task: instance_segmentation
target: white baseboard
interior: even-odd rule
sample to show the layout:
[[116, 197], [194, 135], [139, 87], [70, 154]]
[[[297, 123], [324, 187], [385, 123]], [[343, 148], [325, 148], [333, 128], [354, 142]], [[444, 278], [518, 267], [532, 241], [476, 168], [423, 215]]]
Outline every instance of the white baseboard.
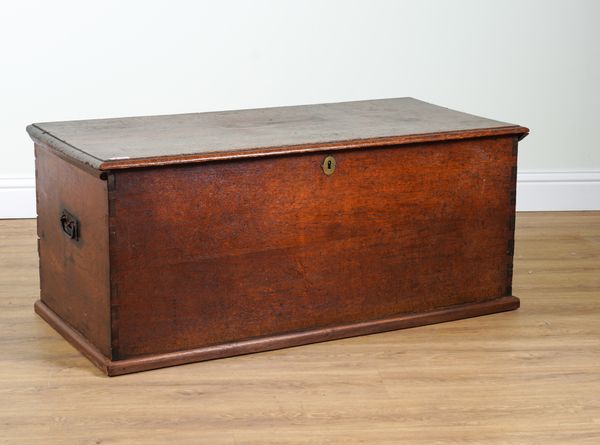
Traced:
[[517, 211], [571, 211], [600, 210], [600, 171], [557, 171], [553, 172], [519, 172], [517, 176]]
[[[600, 210], [600, 171], [555, 171], [553, 172], [519, 172], [517, 179], [517, 211], [565, 211], [588, 210]], [[35, 200], [35, 180], [31, 177], [0, 177], [0, 219], [19, 218], [32, 218], [36, 217]]]
[[36, 218], [35, 180], [34, 177], [0, 177], [0, 219], [21, 218]]

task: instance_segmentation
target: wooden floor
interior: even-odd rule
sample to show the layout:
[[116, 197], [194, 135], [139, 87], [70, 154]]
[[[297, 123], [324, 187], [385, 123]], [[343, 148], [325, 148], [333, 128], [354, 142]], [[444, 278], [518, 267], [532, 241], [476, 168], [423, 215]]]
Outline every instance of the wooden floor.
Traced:
[[0, 221], [0, 444], [343, 444], [600, 444], [600, 213], [539, 213], [518, 215], [514, 293], [522, 299], [521, 310], [455, 322], [111, 378], [104, 377], [32, 312], [38, 292], [35, 221]]

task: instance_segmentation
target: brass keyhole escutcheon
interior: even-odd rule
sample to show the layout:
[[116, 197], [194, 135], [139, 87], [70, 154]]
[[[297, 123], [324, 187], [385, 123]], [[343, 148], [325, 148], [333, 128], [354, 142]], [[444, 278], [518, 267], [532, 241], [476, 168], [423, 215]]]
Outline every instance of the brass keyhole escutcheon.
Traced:
[[334, 157], [332, 156], [326, 156], [324, 160], [322, 166], [322, 168], [325, 174], [329, 176], [333, 174], [335, 170], [336, 166], [336, 161]]

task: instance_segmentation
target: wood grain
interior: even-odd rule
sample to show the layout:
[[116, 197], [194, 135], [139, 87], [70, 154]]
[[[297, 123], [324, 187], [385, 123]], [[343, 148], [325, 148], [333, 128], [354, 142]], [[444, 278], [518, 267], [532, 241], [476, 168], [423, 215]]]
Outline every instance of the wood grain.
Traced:
[[139, 356], [127, 359], [117, 360], [109, 359], [84, 337], [63, 320], [40, 300], [35, 303], [35, 311], [51, 326], [95, 365], [110, 377], [136, 372], [160, 368], [272, 350], [332, 340], [433, 324], [513, 310], [519, 308], [519, 298], [509, 296], [487, 301], [457, 305], [418, 313], [403, 314], [386, 318], [355, 323], [339, 324], [332, 327], [317, 328], [221, 343], [178, 351]]
[[522, 138], [529, 130], [516, 125], [484, 118], [448, 109], [411, 98], [387, 99], [219, 112], [39, 123], [30, 125], [27, 130], [33, 139], [100, 171], [136, 167], [192, 163], [236, 158], [259, 157], [275, 155], [378, 146], [408, 144], [426, 141], [449, 140], [502, 135], [516, 135]]
[[[36, 144], [36, 182], [41, 288], [41, 300], [66, 322], [76, 329], [107, 357], [111, 355], [108, 212], [107, 183], [92, 174], [64, 161], [47, 148]], [[80, 225], [80, 235], [77, 241], [68, 238], [62, 230], [59, 221], [63, 209], [73, 213]]]
[[0, 443], [5, 444], [192, 444], [439, 444], [596, 444], [600, 442], [600, 225], [600, 213], [518, 214], [517, 223], [514, 280], [514, 293], [521, 297], [522, 308], [518, 311], [436, 325], [134, 374], [114, 379], [106, 378], [30, 309], [39, 292], [35, 221], [0, 221]]
[[336, 153], [337, 167], [333, 176], [323, 175], [321, 154], [234, 161], [176, 167], [117, 171], [111, 192], [114, 214], [111, 218], [111, 275], [116, 289], [111, 300], [113, 319], [119, 320], [113, 328], [113, 361], [148, 354], [161, 354], [304, 330], [313, 330], [425, 312], [455, 305], [493, 300], [509, 295], [508, 271], [512, 266], [512, 252], [507, 252], [514, 209], [511, 195], [516, 157], [513, 153], [513, 137], [498, 137]]
[[[85, 122], [59, 123], [46, 127], [58, 141], [70, 140], [72, 149], [101, 160], [93, 142], [101, 136], [104, 145], [126, 145], [132, 158], [145, 163], [147, 158], [136, 158], [136, 150], [155, 136], [162, 156], [173, 152], [163, 148], [188, 137], [208, 153], [206, 131], [222, 129], [234, 159], [184, 165], [122, 169], [106, 172], [78, 167], [80, 161], [55, 147], [45, 132], [36, 143], [40, 248], [41, 300], [35, 310], [103, 370], [112, 375], [158, 367], [289, 346], [442, 321], [518, 308], [511, 290], [517, 149], [520, 129], [512, 127], [509, 134], [482, 136], [488, 130], [476, 126], [492, 125], [497, 132], [510, 127], [414, 100], [401, 99], [218, 114]], [[384, 137], [394, 127], [400, 137], [420, 134], [431, 139], [420, 143], [346, 149], [335, 152], [336, 173], [323, 175], [323, 153], [298, 152], [284, 156], [245, 158], [235, 148], [238, 140], [214, 122], [230, 127], [232, 116], [237, 116], [235, 128], [251, 129], [269, 142], [286, 130], [327, 141], [332, 133], [343, 144], [353, 122], [365, 125], [367, 139], [375, 127]], [[83, 228], [75, 241], [63, 234], [57, 221], [64, 213]], [[466, 127], [483, 133], [475, 139]], [[327, 150], [329, 142], [321, 142], [320, 150]]]

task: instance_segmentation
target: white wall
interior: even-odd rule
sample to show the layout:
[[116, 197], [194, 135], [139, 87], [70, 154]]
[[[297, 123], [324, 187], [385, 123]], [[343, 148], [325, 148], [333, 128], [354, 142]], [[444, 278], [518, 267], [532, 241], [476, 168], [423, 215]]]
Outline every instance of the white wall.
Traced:
[[600, 149], [596, 137], [600, 122], [600, 2], [595, 0], [409, 1], [346, 0], [284, 1], [108, 1], [95, 2], [18, 0], [0, 5], [0, 216], [33, 216], [32, 187], [34, 175], [32, 145], [24, 129], [28, 122], [188, 112], [391, 97], [410, 96], [457, 109], [530, 127], [533, 133], [522, 143], [520, 157], [519, 209], [600, 208]]

